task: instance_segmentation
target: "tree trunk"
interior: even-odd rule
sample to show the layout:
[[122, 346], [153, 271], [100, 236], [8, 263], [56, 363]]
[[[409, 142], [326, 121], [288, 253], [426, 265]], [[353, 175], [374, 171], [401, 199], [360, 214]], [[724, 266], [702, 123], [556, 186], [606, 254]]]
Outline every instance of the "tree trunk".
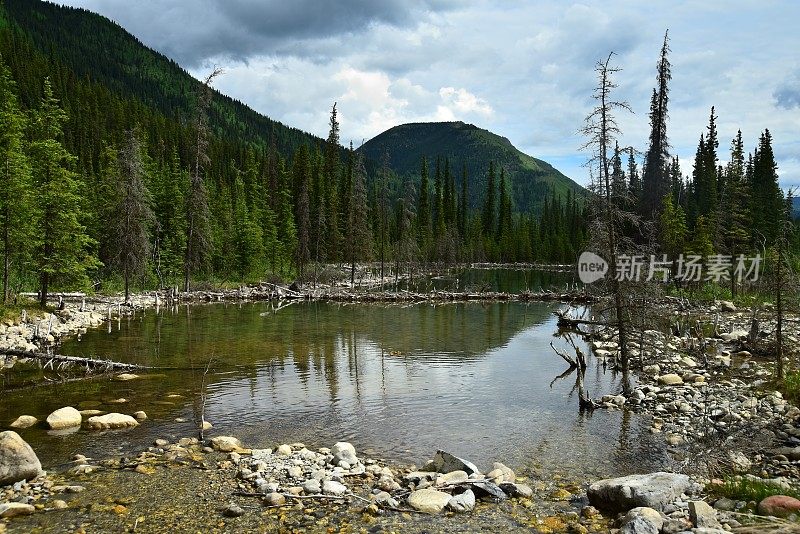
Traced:
[[125, 267], [124, 276], [124, 285], [125, 303], [129, 303], [129, 270], [127, 266]]
[[5, 304], [9, 296], [8, 291], [10, 262], [9, 251], [9, 228], [7, 223], [4, 229], [4, 263], [3, 276], [2, 299], [2, 303]]
[[782, 325], [783, 321], [782, 284], [783, 283], [781, 266], [783, 257], [783, 240], [781, 235], [778, 240], [778, 246], [776, 268], [776, 309], [777, 313], [776, 336], [776, 365], [778, 380], [783, 379], [784, 374], [783, 363]]
[[43, 272], [41, 275], [40, 305], [42, 309], [46, 308], [49, 282], [49, 275], [47, 272]]

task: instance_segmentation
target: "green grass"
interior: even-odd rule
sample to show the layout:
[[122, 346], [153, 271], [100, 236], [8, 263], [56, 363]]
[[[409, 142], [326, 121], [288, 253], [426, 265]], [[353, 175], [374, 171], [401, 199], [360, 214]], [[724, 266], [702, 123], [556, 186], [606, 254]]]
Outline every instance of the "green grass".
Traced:
[[800, 402], [800, 371], [790, 371], [785, 376], [782, 383], [779, 385], [779, 389], [786, 400], [796, 405]]
[[757, 503], [770, 496], [777, 495], [785, 495], [796, 498], [800, 498], [800, 492], [792, 490], [783, 489], [777, 486], [754, 480], [742, 477], [743, 478], [728, 478], [724, 480], [723, 484], [713, 485], [708, 488], [711, 492], [721, 497], [726, 497], [735, 500]]
[[22, 310], [27, 310], [28, 316], [33, 316], [40, 315], [42, 311], [39, 306], [39, 303], [31, 299], [20, 297], [16, 304], [12, 303], [0, 304], [0, 323], [8, 319], [13, 320], [17, 320], [20, 316]]

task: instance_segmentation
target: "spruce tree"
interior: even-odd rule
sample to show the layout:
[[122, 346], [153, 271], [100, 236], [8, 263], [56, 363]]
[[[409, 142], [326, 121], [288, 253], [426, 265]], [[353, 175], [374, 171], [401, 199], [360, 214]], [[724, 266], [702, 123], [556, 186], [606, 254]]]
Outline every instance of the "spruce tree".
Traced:
[[458, 229], [463, 241], [466, 240], [466, 231], [468, 208], [468, 176], [466, 163], [463, 164], [461, 183], [461, 190], [458, 213]]
[[150, 230], [155, 221], [150, 193], [146, 186], [144, 154], [144, 149], [136, 131], [126, 131], [126, 138], [118, 154], [118, 171], [116, 200], [113, 218], [110, 222], [113, 234], [114, 253], [113, 257], [114, 265], [123, 273], [125, 302], [129, 300], [130, 277], [141, 276], [144, 272], [151, 252]]
[[612, 196], [613, 200], [618, 207], [622, 208], [626, 205], [624, 201], [627, 195], [626, 177], [622, 165], [621, 153], [618, 142], [615, 142], [615, 146], [613, 155], [611, 159], [611, 165], [612, 169], [611, 174], [611, 180]]
[[628, 187], [632, 200], [638, 205], [642, 197], [642, 185], [635, 157], [634, 149], [632, 147], [628, 149], [628, 163], [627, 167]]
[[37, 193], [35, 197], [36, 221], [34, 240], [36, 248], [34, 257], [40, 284], [39, 297], [41, 306], [45, 308], [51, 286], [78, 287], [89, 285], [87, 270], [98, 266], [98, 261], [87, 253], [92, 241], [78, 220], [79, 190], [79, 178], [72, 169], [77, 159], [65, 149], [62, 143], [62, 128], [68, 118], [54, 95], [50, 79], [44, 81], [44, 93], [39, 107], [33, 114], [30, 150], [31, 169]]
[[208, 193], [204, 178], [204, 171], [211, 162], [208, 152], [208, 146], [210, 134], [208, 112], [213, 94], [211, 88], [212, 81], [222, 73], [221, 69], [215, 67], [210, 74], [205, 78], [196, 95], [197, 101], [195, 113], [195, 123], [194, 158], [189, 190], [186, 199], [186, 242], [184, 264], [184, 291], [189, 291], [189, 287], [191, 275], [203, 267], [211, 251], [212, 244], [211, 240], [210, 215]]
[[426, 157], [424, 155], [421, 160], [420, 177], [420, 187], [416, 213], [418, 246], [420, 250], [426, 253], [429, 245], [431, 234], [431, 218], [429, 188], [428, 166]]
[[295, 213], [297, 236], [297, 244], [296, 259], [299, 276], [304, 276], [304, 268], [310, 257], [309, 241], [310, 237], [310, 200], [309, 196], [310, 180], [310, 167], [308, 147], [303, 144], [295, 155], [292, 168], [293, 182], [296, 186], [298, 191]]
[[321, 196], [325, 198], [325, 223], [327, 230], [326, 242], [324, 247], [326, 254], [322, 255], [326, 260], [337, 261], [337, 254], [341, 247], [341, 236], [339, 223], [338, 184], [341, 173], [340, 156], [340, 129], [337, 114], [336, 103], [334, 103], [331, 112], [329, 122], [329, 134], [325, 145], [324, 160], [322, 178], [324, 182], [324, 192]]
[[777, 168], [772, 147], [772, 136], [767, 128], [760, 137], [758, 148], [753, 158], [751, 190], [751, 207], [753, 239], [758, 244], [772, 245], [777, 237], [779, 215], [783, 207], [783, 198], [778, 182]]
[[487, 177], [487, 181], [482, 218], [482, 224], [484, 236], [489, 237], [494, 236], [496, 215], [495, 212], [496, 208], [495, 203], [496, 194], [494, 161], [490, 161]]
[[[734, 258], [747, 251], [750, 238], [749, 224], [750, 220], [749, 211], [747, 186], [745, 172], [744, 150], [741, 130], [739, 130], [736, 137], [732, 140], [730, 160], [725, 171], [725, 185], [720, 200], [718, 212], [718, 228], [720, 248], [727, 254]], [[736, 294], [736, 278], [731, 275], [731, 293]]]
[[0, 245], [2, 249], [3, 272], [2, 277], [2, 304], [7, 301], [9, 294], [9, 280], [12, 267], [15, 263], [20, 266], [25, 259], [32, 230], [31, 193], [31, 175], [29, 162], [25, 150], [25, 130], [27, 121], [19, 106], [16, 93], [16, 85], [4, 63], [0, 60]]
[[437, 241], [443, 236], [446, 228], [443, 197], [443, 180], [441, 164], [441, 158], [437, 156], [435, 168], [434, 193], [433, 211], [434, 219], [433, 231], [434, 237]]
[[665, 35], [657, 67], [657, 87], [653, 92], [650, 109], [650, 121], [651, 127], [648, 149], [646, 153], [642, 180], [643, 190], [642, 207], [644, 216], [651, 219], [660, 206], [665, 194], [669, 191], [668, 171], [669, 153], [669, 142], [667, 136], [668, 106], [668, 85], [671, 78], [671, 65], [668, 58], [669, 50], [668, 30]]
[[355, 285], [355, 267], [357, 261], [367, 261], [371, 259], [372, 251], [372, 237], [370, 227], [368, 223], [369, 217], [366, 184], [367, 178], [363, 155], [358, 152], [355, 157], [355, 164], [351, 188], [351, 195], [350, 210], [348, 214], [348, 226], [347, 243], [348, 257], [351, 268], [351, 285]]

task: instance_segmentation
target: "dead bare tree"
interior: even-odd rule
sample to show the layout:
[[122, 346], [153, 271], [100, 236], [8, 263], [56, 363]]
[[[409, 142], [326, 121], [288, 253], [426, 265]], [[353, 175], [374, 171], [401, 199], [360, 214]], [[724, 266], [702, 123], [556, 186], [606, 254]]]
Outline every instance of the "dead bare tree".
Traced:
[[587, 117], [581, 132], [587, 139], [582, 148], [591, 154], [587, 163], [593, 177], [590, 189], [590, 223], [589, 227], [591, 248], [596, 249], [608, 262], [608, 277], [609, 293], [613, 303], [611, 310], [613, 317], [611, 322], [618, 332], [619, 362], [623, 375], [623, 393], [629, 394], [629, 383], [627, 376], [629, 368], [628, 326], [628, 300], [625, 286], [625, 277], [618, 276], [621, 252], [627, 249], [633, 249], [633, 242], [623, 234], [622, 228], [638, 223], [638, 218], [632, 213], [624, 210], [625, 202], [621, 202], [612, 185], [609, 153], [613, 148], [620, 131], [615, 115], [618, 110], [632, 112], [628, 102], [613, 100], [612, 93], [617, 86], [611, 77], [622, 69], [611, 66], [612, 51], [604, 61], [599, 61], [595, 69], [598, 79], [598, 84], [594, 91], [593, 98], [597, 105]]
[[211, 162], [207, 152], [210, 133], [208, 112], [213, 94], [211, 87], [212, 81], [223, 72], [221, 68], [215, 66], [211, 73], [205, 78], [198, 91], [197, 97], [195, 127], [196, 131], [195, 156], [189, 190], [186, 201], [187, 231], [187, 237], [184, 262], [184, 291], [188, 292], [191, 274], [203, 265], [210, 246], [210, 212], [207, 189], [204, 182], [203, 169]]

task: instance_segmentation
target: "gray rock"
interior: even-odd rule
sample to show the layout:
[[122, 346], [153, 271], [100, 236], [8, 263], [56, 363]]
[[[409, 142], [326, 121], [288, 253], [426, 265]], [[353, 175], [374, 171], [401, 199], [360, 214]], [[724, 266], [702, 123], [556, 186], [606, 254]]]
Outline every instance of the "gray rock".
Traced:
[[696, 527], [713, 528], [722, 528], [716, 517], [716, 512], [710, 505], [703, 501], [689, 501], [689, 515], [692, 522]]
[[377, 494], [375, 494], [372, 498], [375, 503], [379, 505], [388, 507], [393, 508], [399, 508], [399, 502], [388, 493], [384, 491], [382, 491]]
[[602, 510], [613, 511], [624, 511], [637, 507], [649, 507], [659, 511], [666, 505], [678, 499], [680, 495], [690, 489], [692, 484], [687, 475], [662, 472], [640, 475], [633, 475], [611, 479], [601, 480], [590, 485], [588, 491], [589, 500], [592, 505]]
[[450, 494], [429, 488], [418, 490], [411, 493], [408, 498], [408, 504], [413, 508], [421, 512], [434, 514], [442, 511], [448, 504], [451, 498]]
[[621, 522], [621, 532], [629, 534], [644, 534], [653, 532], [657, 533], [661, 530], [664, 520], [659, 512], [649, 507], [639, 507], [629, 510]]
[[505, 483], [500, 484], [500, 489], [506, 494], [511, 497], [519, 497], [530, 498], [533, 494], [533, 490], [528, 486], [524, 484], [520, 484], [508, 482], [503, 482]]
[[349, 465], [345, 468], [348, 469], [352, 466], [358, 463], [358, 460], [354, 446], [347, 442], [337, 442], [331, 449], [331, 453], [333, 457], [332, 465], [337, 465], [341, 462], [345, 462]]
[[480, 481], [476, 481], [469, 484], [478, 497], [484, 500], [498, 501], [507, 499], [508, 497], [506, 493], [496, 484], [487, 480]]
[[299, 479], [303, 477], [303, 471], [301, 467], [297, 466], [292, 466], [287, 469], [287, 474], [289, 478], [295, 479]]
[[227, 517], [239, 517], [244, 515], [245, 511], [239, 506], [231, 502], [223, 511], [223, 515]]
[[322, 492], [327, 495], [341, 496], [347, 493], [347, 487], [340, 483], [332, 480], [328, 480], [323, 482], [322, 487]]
[[436, 478], [435, 484], [438, 486], [442, 486], [450, 484], [456, 484], [466, 482], [470, 476], [464, 471], [452, 471], [452, 472], [441, 475]]
[[306, 480], [302, 486], [305, 493], [309, 495], [314, 494], [319, 494], [321, 491], [321, 485], [319, 480], [311, 478], [313, 479]]
[[57, 430], [76, 427], [80, 427], [82, 421], [82, 417], [79, 411], [73, 407], [65, 407], [54, 411], [47, 417], [46, 421], [50, 429]]
[[659, 529], [657, 529], [653, 523], [642, 517], [637, 517], [623, 524], [620, 530], [620, 534], [659, 534]]
[[33, 479], [42, 474], [41, 463], [32, 448], [15, 431], [0, 432], [0, 486], [14, 483], [22, 480]]
[[718, 499], [714, 504], [714, 508], [718, 510], [725, 511], [735, 511], [737, 506], [737, 501], [724, 497]]
[[428, 482], [433, 481], [436, 477], [436, 473], [427, 471], [413, 471], [403, 476], [403, 479], [408, 483], [412, 483], [416, 485], [422, 481], [426, 481]]
[[267, 506], [282, 506], [286, 504], [286, 500], [285, 496], [280, 493], [274, 492], [270, 492], [265, 495], [264, 500], [264, 504]]
[[800, 446], [796, 447], [784, 447], [770, 450], [769, 453], [774, 456], [781, 455], [785, 456], [788, 459], [794, 461], [800, 460]]
[[10, 518], [23, 515], [30, 515], [34, 513], [35, 509], [33, 505], [17, 502], [10, 502], [6, 503], [0, 504], [0, 518]]
[[472, 463], [466, 460], [457, 457], [451, 454], [441, 450], [438, 450], [435, 455], [432, 462], [432, 466], [435, 471], [439, 473], [448, 473], [454, 471], [464, 471], [469, 475], [475, 473], [480, 473], [479, 469]]
[[448, 509], [454, 512], [461, 513], [470, 512], [474, 509], [476, 502], [474, 493], [468, 489], [463, 493], [454, 496], [450, 498], [447, 504]]
[[691, 522], [690, 524], [687, 519], [683, 518], [669, 518], [664, 521], [661, 530], [661, 534], [676, 534], [687, 531], [692, 528]]

